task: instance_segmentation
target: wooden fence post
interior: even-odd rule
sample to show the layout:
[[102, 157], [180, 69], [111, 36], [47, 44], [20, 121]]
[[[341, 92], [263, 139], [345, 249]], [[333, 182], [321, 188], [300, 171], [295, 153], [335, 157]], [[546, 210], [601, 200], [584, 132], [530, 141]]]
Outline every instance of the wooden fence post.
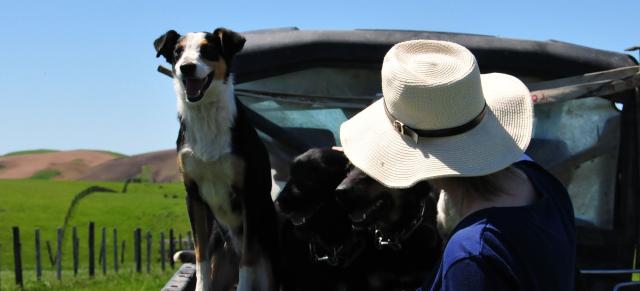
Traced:
[[58, 228], [57, 231], [57, 240], [56, 261], [56, 278], [61, 281], [62, 263], [62, 228]]
[[19, 228], [17, 227], [12, 227], [13, 235], [14, 258], [15, 281], [18, 286], [23, 289], [22, 267], [21, 256], [21, 246]]
[[134, 256], [136, 267], [136, 272], [140, 273], [142, 268], [141, 263], [141, 230], [140, 228], [136, 228], [134, 232]]
[[[2, 265], [2, 259], [1, 261], [2, 253], [2, 244], [0, 244], [0, 273], [1, 275]], [[2, 290], [2, 281], [1, 277], [2, 277], [0, 274], [0, 290]]]
[[106, 227], [102, 227], [101, 232], [101, 247], [102, 267], [102, 271], [105, 276], [107, 271], [106, 248]]
[[173, 255], [175, 252], [175, 242], [174, 231], [171, 227], [169, 237], [169, 261], [171, 269], [173, 270], [175, 266], [175, 263], [173, 259]]
[[122, 244], [121, 251], [121, 257], [120, 264], [123, 265], [124, 263], [125, 256], [126, 244], [126, 240], [123, 240], [121, 246]]
[[88, 243], [89, 253], [89, 277], [93, 277], [95, 274], [95, 258], [94, 253], [95, 249], [95, 226], [94, 222], [90, 222], [89, 225]]
[[79, 253], [79, 240], [77, 232], [77, 228], [74, 226], [72, 229], [72, 237], [73, 257], [73, 268], [74, 276], [77, 276], [78, 271]]
[[113, 232], [113, 245], [114, 255], [113, 259], [114, 261], [114, 272], [117, 273], [118, 271], [118, 243], [117, 232], [117, 228], [114, 227]]
[[160, 235], [160, 250], [161, 264], [161, 268], [164, 273], [166, 267], [165, 264], [166, 257], [165, 248], [165, 244], [164, 239], [165, 241], [165, 236], [164, 232], [161, 232]]
[[39, 229], [35, 229], [35, 250], [36, 270], [36, 275], [37, 281], [41, 280], [42, 273], [41, 258], [41, 248], [40, 231]]
[[152, 236], [150, 231], [148, 231], [146, 235], [146, 269], [147, 273], [150, 273], [151, 267], [151, 252]]

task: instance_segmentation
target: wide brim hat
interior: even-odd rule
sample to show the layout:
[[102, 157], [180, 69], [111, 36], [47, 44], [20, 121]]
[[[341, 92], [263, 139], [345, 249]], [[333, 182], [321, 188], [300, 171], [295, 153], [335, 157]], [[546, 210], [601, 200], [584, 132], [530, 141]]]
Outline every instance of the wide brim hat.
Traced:
[[397, 188], [409, 187], [421, 180], [448, 177], [481, 176], [496, 172], [509, 166], [522, 156], [531, 139], [533, 126], [533, 106], [528, 88], [516, 77], [500, 73], [480, 74], [476, 59], [470, 51], [462, 46], [451, 42], [424, 40], [415, 40], [395, 44], [386, 55], [381, 72], [383, 97], [342, 124], [340, 130], [341, 143], [346, 155], [353, 164], [384, 185]]

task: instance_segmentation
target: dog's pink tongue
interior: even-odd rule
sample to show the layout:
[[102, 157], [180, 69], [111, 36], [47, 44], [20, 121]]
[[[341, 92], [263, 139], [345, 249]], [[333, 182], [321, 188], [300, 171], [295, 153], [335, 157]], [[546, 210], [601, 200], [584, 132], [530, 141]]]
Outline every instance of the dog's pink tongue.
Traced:
[[187, 96], [191, 97], [195, 97], [199, 95], [204, 81], [204, 79], [187, 79], [185, 83], [186, 83], [186, 90]]

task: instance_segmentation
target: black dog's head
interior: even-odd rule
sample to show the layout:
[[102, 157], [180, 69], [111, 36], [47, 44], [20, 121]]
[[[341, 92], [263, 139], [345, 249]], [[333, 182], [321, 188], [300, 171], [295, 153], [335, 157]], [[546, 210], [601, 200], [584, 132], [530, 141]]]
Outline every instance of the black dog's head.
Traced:
[[435, 221], [436, 211], [435, 202], [429, 196], [432, 189], [427, 181], [420, 182], [409, 188], [401, 189], [388, 188], [372, 178], [356, 167], [353, 167], [346, 177], [336, 189], [337, 198], [347, 211], [354, 227], [374, 230], [379, 243], [386, 244], [400, 243], [417, 227], [424, 222], [428, 224], [433, 224], [435, 233]]
[[342, 152], [336, 151], [329, 149], [320, 149], [316, 148], [310, 150], [295, 158], [290, 168], [290, 176], [288, 181], [276, 200], [276, 205], [281, 213], [290, 218], [295, 225], [300, 225], [317, 211], [319, 207], [331, 200], [335, 200], [335, 190], [347, 174], [349, 162]]
[[182, 36], [172, 29], [154, 41], [154, 46], [157, 52], [156, 57], [162, 56], [171, 64], [175, 82], [175, 90], [179, 97], [187, 103], [196, 103], [206, 97], [210, 91], [221, 91], [225, 90], [233, 56], [243, 48], [246, 39], [234, 31], [223, 28], [218, 28], [213, 32], [202, 32], [188, 33]]
[[322, 247], [324, 252], [331, 252], [353, 239], [351, 225], [346, 212], [336, 200], [335, 189], [347, 174], [349, 162], [342, 152], [328, 149], [311, 149], [295, 158], [291, 166], [289, 180], [276, 200], [276, 207], [280, 213], [290, 221], [293, 225], [297, 236], [315, 246]]

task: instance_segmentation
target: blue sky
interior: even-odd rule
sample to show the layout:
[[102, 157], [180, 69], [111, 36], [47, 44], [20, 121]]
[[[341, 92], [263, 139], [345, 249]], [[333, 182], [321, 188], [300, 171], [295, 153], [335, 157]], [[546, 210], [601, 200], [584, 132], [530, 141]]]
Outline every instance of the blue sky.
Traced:
[[302, 29], [340, 29], [373, 28], [463, 32], [533, 40], [555, 39], [607, 50], [619, 51], [640, 43], [640, 1], [492, 1], [299, 1], [136, 1], [132, 0], [88, 1], [5, 1], [0, 12], [0, 63], [3, 67], [0, 74], [0, 154], [18, 150], [44, 148], [65, 150], [76, 149], [99, 149], [134, 154], [173, 147], [178, 126], [176, 119], [175, 100], [170, 80], [154, 71], [162, 59], [156, 59], [151, 41], [169, 29], [175, 29], [180, 32], [212, 30], [216, 27], [223, 26], [239, 31], [296, 26]]

